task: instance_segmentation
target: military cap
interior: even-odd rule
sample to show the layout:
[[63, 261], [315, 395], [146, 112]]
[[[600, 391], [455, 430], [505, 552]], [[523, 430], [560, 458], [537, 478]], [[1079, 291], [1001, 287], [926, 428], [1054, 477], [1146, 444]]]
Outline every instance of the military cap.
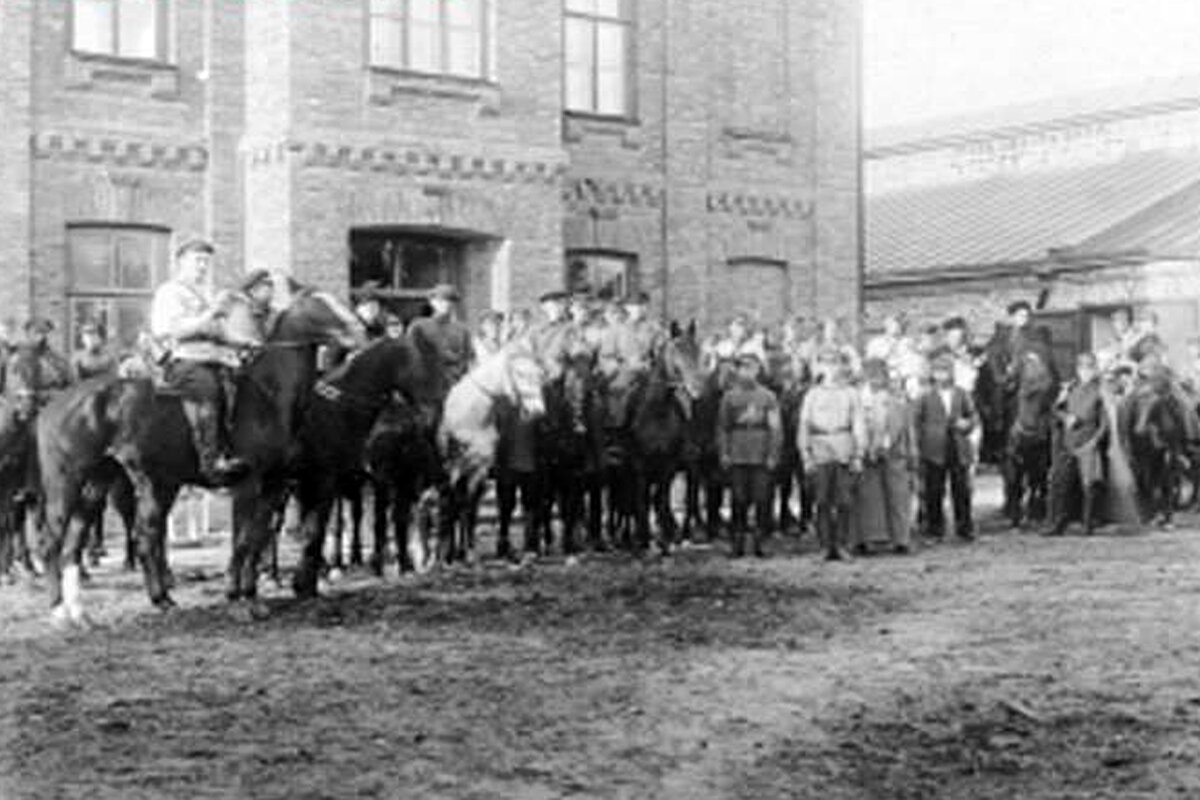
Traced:
[[1019, 300], [1009, 304], [1007, 307], [1007, 313], [1011, 315], [1015, 314], [1019, 311], [1023, 310], [1030, 313], [1032, 310], [1030, 303], [1024, 300]]
[[192, 252], [205, 253], [211, 255], [215, 253], [215, 247], [209, 240], [199, 237], [191, 237], [184, 240], [177, 248], [175, 254], [176, 259], [180, 258], [185, 255]]
[[627, 294], [624, 302], [628, 305], [645, 305], [649, 304], [650, 300], [649, 294], [644, 291], [635, 291]]
[[965, 319], [961, 316], [953, 316], [943, 322], [942, 326], [943, 330], [949, 331], [950, 330], [967, 330], [968, 325]]
[[437, 285], [430, 290], [428, 295], [429, 299], [442, 299], [452, 301], [458, 301], [460, 298], [458, 290], [451, 284], [443, 283]]
[[369, 280], [352, 290], [352, 295], [356, 298], [358, 302], [375, 301], [379, 300], [382, 288], [380, 282], [376, 280]]
[[868, 358], [862, 362], [862, 369], [863, 375], [866, 379], [879, 378], [887, 378], [889, 374], [887, 362], [883, 359], [879, 358]]
[[835, 347], [823, 346], [817, 350], [815, 357], [815, 361], [819, 363], [832, 363], [840, 365], [845, 364], [846, 360], [844, 354]]
[[568, 296], [567, 292], [560, 289], [547, 291], [539, 297], [539, 303], [556, 302], [565, 301]]
[[954, 357], [952, 351], [948, 348], [938, 348], [930, 353], [929, 358], [930, 365], [932, 369], [953, 370], [954, 366]]
[[750, 364], [757, 367], [763, 366], [760, 358], [757, 353], [750, 351], [745, 351], [737, 354], [735, 360], [736, 364], [739, 366]]
[[47, 334], [55, 329], [54, 323], [50, 320], [44, 317], [35, 316], [30, 318], [25, 322], [23, 327], [26, 333], [31, 333]]
[[273, 286], [273, 282], [271, 274], [266, 268], [255, 269], [248, 273], [239, 286], [241, 292], [248, 293], [260, 285], [266, 283]]

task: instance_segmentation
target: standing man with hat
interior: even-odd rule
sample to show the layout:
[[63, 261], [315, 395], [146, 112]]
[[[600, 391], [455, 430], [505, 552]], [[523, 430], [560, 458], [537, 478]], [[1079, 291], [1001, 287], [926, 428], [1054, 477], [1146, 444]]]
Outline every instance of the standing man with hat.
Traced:
[[972, 398], [953, 382], [953, 356], [944, 349], [931, 358], [932, 385], [917, 402], [914, 409], [914, 426], [922, 468], [922, 485], [924, 493], [924, 520], [928, 538], [942, 540], [945, 534], [944, 500], [946, 484], [949, 479], [956, 532], [960, 539], [969, 540], [974, 539], [969, 470], [974, 456], [970, 436], [978, 426], [978, 418]]
[[72, 375], [69, 362], [50, 346], [48, 336], [56, 328], [50, 320], [40, 317], [31, 317], [24, 325], [25, 340], [17, 346], [9, 360], [6, 379], [6, 390], [8, 394], [23, 393], [33, 398], [40, 408], [52, 393], [66, 388], [70, 385]]
[[467, 326], [460, 322], [454, 312], [459, 296], [457, 289], [449, 284], [439, 284], [429, 291], [428, 300], [433, 313], [429, 316], [415, 319], [408, 330], [414, 342], [422, 353], [437, 352], [438, 362], [436, 366], [443, 389], [447, 390], [461, 379], [467, 373], [474, 361], [474, 351], [471, 333]]
[[192, 239], [177, 248], [175, 276], [157, 289], [152, 302], [150, 321], [151, 334], [164, 343], [169, 352], [166, 379], [181, 395], [183, 410], [189, 422], [203, 478], [214, 486], [227, 486], [237, 481], [248, 470], [246, 462], [228, 454], [227, 432], [222, 431], [222, 422], [228, 415], [221, 413], [226, 396], [225, 385], [232, 380], [231, 372], [238, 364], [236, 352], [224, 341], [223, 322], [226, 312], [211, 288], [210, 275], [215, 248], [206, 240]]

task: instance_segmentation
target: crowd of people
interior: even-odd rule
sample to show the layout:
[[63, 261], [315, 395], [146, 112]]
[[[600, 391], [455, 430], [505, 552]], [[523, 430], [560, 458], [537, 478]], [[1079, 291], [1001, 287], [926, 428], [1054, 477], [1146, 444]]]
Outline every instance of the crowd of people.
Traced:
[[[965, 541], [974, 538], [972, 487], [975, 469], [986, 449], [985, 423], [1000, 410], [977, 403], [981, 373], [988, 372], [1000, 398], [1012, 393], [1022, 361], [1030, 357], [1043, 362], [1056, 389], [1053, 409], [1062, 430], [1053, 484], [1084, 495], [1083, 524], [1091, 529], [1096, 488], [1105, 479], [1095, 455], [1108, 427], [1103, 396], [1133, 393], [1152, 370], [1164, 368], [1167, 347], [1149, 310], [1132, 319], [1124, 309], [1112, 315], [1113, 340], [1079, 357], [1075, 376], [1058, 376], [1047, 329], [1030, 325], [1030, 304], [1016, 301], [984, 344], [975, 341], [967, 321], [958, 315], [911, 333], [902, 315], [889, 316], [860, 351], [843, 320], [793, 317], [770, 329], [739, 313], [701, 342], [701, 361], [706, 374], [718, 375], [722, 398], [713, 433], [724, 483], [731, 493], [733, 553], [762, 552], [762, 540], [777, 527], [815, 525], [828, 559], [885, 547], [902, 554], [911, 551], [914, 531], [935, 542], [947, 536], [947, 489], [954, 535]], [[369, 337], [415, 336], [437, 353], [441, 377], [449, 386], [511, 341], [526, 341], [546, 363], [586, 354], [612, 392], [645, 368], [669, 333], [653, 316], [646, 293], [598, 297], [586, 289], [541, 294], [537, 310], [485, 311], [471, 329], [456, 317], [457, 290], [438, 285], [429, 294], [429, 312], [407, 323], [387, 310], [385, 294], [371, 284], [356, 291], [354, 312]], [[219, 320], [220, 305], [210, 297], [211, 244], [192, 241], [179, 249], [177, 275], [157, 292], [151, 311], [149, 344], [169, 338], [173, 349], [166, 377], [198, 400], [186, 406], [203, 472], [215, 486], [237, 479], [239, 463], [224, 447], [220, 428], [224, 359], [216, 357], [210, 328]], [[12, 341], [10, 326], [0, 327], [0, 385], [8, 397], [38, 397], [75, 382], [122, 369], [95, 320], [78, 327], [78, 349], [66, 359], [50, 346], [51, 322], [36, 317], [23, 325], [24, 340]], [[270, 274], [258, 269], [237, 286], [266, 327], [271, 322], [274, 283]], [[1179, 376], [1180, 392], [1200, 385], [1200, 342], [1190, 342], [1190, 372]], [[1068, 519], [1063, 502], [1052, 510], [1054, 531], [1062, 532]], [[991, 428], [1004, 429], [1012, 420], [992, 420]]]

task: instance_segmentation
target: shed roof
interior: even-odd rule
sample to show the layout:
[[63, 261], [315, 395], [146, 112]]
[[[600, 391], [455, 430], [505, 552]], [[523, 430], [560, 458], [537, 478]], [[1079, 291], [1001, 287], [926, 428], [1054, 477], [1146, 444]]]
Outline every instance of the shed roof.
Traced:
[[1051, 250], [1097, 255], [1144, 250], [1171, 256], [1200, 255], [1200, 153], [1159, 151], [1133, 154], [1118, 161], [1044, 171], [993, 176], [975, 181], [894, 191], [868, 198], [865, 222], [867, 275], [952, 269], [989, 265], [1044, 262]]

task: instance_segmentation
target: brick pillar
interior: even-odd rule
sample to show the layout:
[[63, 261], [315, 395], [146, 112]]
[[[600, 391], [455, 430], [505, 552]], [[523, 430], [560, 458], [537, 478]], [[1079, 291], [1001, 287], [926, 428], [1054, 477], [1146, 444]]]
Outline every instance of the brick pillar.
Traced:
[[0, 320], [9, 316], [24, 316], [30, 312], [31, 275], [30, 270], [32, 165], [31, 159], [32, 111], [32, 69], [31, 65], [34, 0], [5, 0], [0, 5], [0, 136], [0, 278]]

